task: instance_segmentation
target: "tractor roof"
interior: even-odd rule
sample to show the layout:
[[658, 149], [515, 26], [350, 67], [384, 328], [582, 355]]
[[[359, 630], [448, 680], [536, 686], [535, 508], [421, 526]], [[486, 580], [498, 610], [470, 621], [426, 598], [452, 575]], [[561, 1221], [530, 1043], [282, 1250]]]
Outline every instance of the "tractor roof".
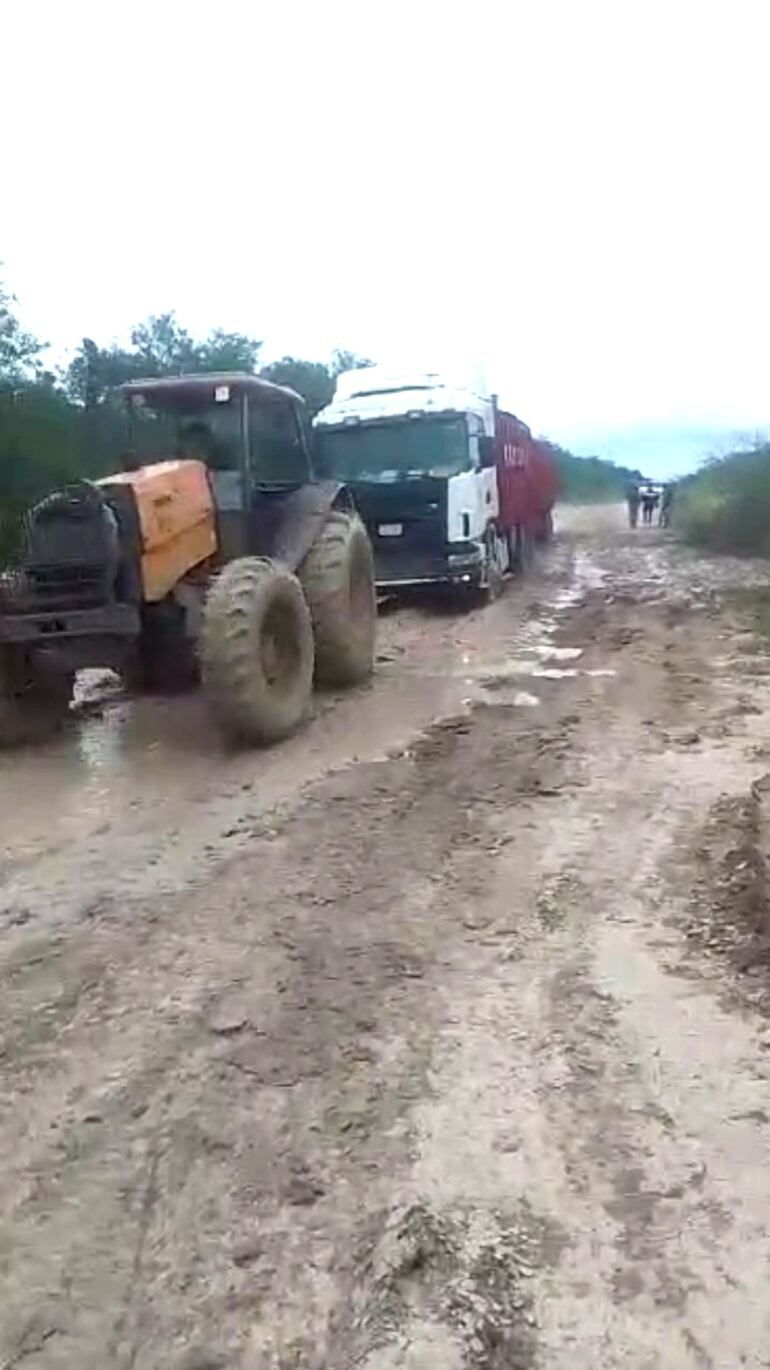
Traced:
[[272, 399], [284, 398], [304, 404], [300, 395], [289, 387], [282, 386], [245, 372], [213, 372], [178, 376], [147, 378], [127, 382], [119, 387], [120, 392], [128, 398], [135, 396], [158, 402], [189, 399], [205, 400], [208, 394], [215, 398], [214, 392], [226, 386], [234, 392], [245, 392], [268, 402]]

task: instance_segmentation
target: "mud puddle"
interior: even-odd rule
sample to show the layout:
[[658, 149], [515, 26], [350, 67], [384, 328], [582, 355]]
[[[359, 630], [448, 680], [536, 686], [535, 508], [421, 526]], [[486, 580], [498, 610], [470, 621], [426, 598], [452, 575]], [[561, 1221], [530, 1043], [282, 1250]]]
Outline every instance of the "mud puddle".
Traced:
[[[527, 638], [530, 601], [541, 594], [550, 604], [570, 570], [569, 549], [554, 549], [539, 578], [511, 586], [507, 594], [488, 608], [451, 616], [425, 608], [396, 609], [381, 620], [377, 670], [371, 685], [343, 694], [317, 694], [310, 723], [278, 748], [228, 755], [199, 696], [127, 699], [115, 677], [92, 671], [79, 679], [74, 720], [62, 735], [44, 747], [0, 757], [0, 821], [6, 853], [0, 868], [0, 925], [15, 926], [39, 919], [48, 924], [91, 917], [99, 908], [173, 893], [202, 878], [223, 858], [247, 847], [275, 807], [294, 802], [304, 788], [329, 770], [386, 757], [437, 719], [467, 707], [483, 695], [482, 680], [517, 640]], [[19, 763], [24, 766], [24, 786], [12, 784]], [[77, 864], [78, 880], [71, 880], [73, 862]]]

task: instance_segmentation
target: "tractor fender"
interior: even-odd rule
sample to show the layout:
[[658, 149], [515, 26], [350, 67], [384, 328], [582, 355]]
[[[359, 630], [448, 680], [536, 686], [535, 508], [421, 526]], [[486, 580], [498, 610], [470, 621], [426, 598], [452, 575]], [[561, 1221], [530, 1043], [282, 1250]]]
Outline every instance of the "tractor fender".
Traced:
[[354, 512], [355, 508], [351, 494], [347, 486], [337, 481], [319, 481], [304, 486], [291, 493], [281, 504], [280, 520], [275, 532], [275, 538], [270, 554], [290, 570], [295, 571], [304, 560], [311, 548], [315, 544], [333, 509]]

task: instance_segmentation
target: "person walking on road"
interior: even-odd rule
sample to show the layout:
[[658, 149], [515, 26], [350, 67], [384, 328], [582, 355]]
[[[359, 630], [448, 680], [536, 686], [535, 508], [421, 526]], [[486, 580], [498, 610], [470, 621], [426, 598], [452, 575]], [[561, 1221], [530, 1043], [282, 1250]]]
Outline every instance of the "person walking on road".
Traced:
[[627, 487], [626, 498], [628, 509], [629, 526], [633, 529], [637, 528], [640, 499], [640, 493], [638, 485], [632, 484]]
[[660, 506], [659, 521], [659, 527], [664, 528], [669, 527], [674, 494], [674, 482], [668, 482], [663, 489]]
[[652, 526], [654, 514], [658, 504], [659, 498], [658, 494], [653, 488], [648, 486], [642, 491], [642, 504], [643, 524], [646, 526]]

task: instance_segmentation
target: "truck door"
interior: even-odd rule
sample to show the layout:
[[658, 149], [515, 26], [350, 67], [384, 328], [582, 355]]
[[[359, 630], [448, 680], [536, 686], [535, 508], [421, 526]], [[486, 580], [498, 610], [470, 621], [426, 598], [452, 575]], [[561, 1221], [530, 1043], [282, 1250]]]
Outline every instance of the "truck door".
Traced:
[[487, 465], [483, 460], [480, 440], [484, 435], [483, 422], [477, 415], [469, 414], [467, 418], [469, 437], [469, 470], [451, 478], [448, 483], [447, 528], [447, 538], [450, 543], [458, 542], [477, 541], [483, 538], [488, 523], [498, 516], [498, 497], [495, 464]]

